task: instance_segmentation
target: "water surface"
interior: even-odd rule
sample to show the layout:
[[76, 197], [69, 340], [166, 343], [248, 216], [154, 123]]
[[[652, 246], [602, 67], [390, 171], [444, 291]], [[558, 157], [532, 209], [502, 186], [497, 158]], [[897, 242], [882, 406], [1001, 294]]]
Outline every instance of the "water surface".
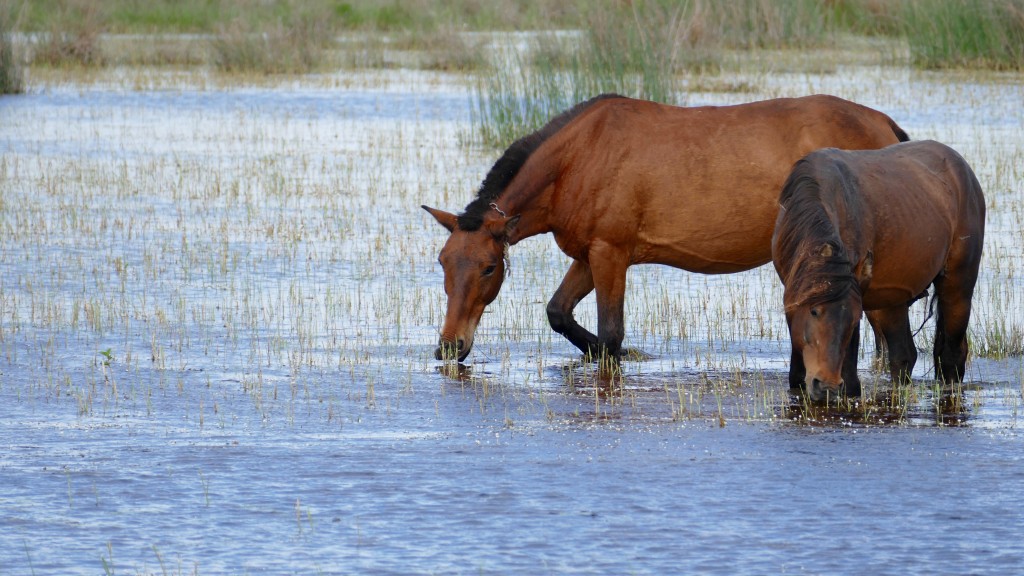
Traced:
[[[977, 358], [963, 387], [935, 387], [927, 352], [917, 366], [915, 386], [896, 391], [862, 359], [868, 399], [844, 410], [807, 410], [785, 385], [788, 351], [779, 284], [770, 267], [728, 277], [705, 277], [653, 266], [630, 271], [627, 343], [649, 352], [652, 360], [625, 363], [621, 380], [599, 379], [547, 325], [542, 308], [569, 263], [548, 238], [534, 238], [513, 248], [511, 277], [484, 320], [468, 367], [440, 366], [431, 355], [445, 305], [436, 255], [445, 234], [418, 205], [458, 209], [467, 203], [496, 153], [465, 144], [472, 99], [464, 86], [433, 84], [351, 90], [284, 87], [235, 90], [130, 91], [107, 87], [54, 88], [0, 101], [0, 517], [0, 574], [193, 573], [793, 573], [1006, 574], [1023, 567], [1022, 359]], [[990, 200], [990, 225], [972, 337], [979, 340], [995, 325], [1021, 328], [1020, 244], [1022, 127], [1019, 104], [1003, 83], [964, 84], [898, 70], [865, 69], [764, 81], [763, 96], [824, 90], [864, 102], [891, 114], [913, 135], [953, 143], [976, 168]], [[760, 94], [693, 95], [690, 104], [751, 100]], [[579, 305], [580, 322], [595, 325], [592, 296]], [[926, 349], [933, 326], [927, 323], [917, 342]]]

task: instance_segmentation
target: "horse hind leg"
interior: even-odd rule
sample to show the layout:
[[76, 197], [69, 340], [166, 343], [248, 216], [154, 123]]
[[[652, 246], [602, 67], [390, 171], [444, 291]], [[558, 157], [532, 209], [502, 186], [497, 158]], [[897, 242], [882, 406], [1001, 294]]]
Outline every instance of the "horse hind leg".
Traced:
[[948, 382], [960, 382], [965, 375], [968, 352], [967, 330], [971, 311], [971, 299], [973, 295], [974, 281], [966, 281], [960, 278], [944, 275], [935, 281], [936, 297], [938, 302], [936, 316], [936, 332], [933, 352], [936, 379]]
[[872, 363], [872, 370], [881, 370], [888, 362], [888, 349], [884, 334], [879, 327], [880, 320], [877, 317], [878, 311], [864, 311], [873, 333], [875, 354]]
[[936, 333], [933, 352], [936, 378], [949, 382], [958, 382], [964, 379], [968, 354], [967, 331], [971, 313], [972, 299], [981, 261], [984, 231], [984, 209], [982, 204], [976, 223], [967, 217], [957, 231], [943, 270], [933, 282], [937, 304], [936, 321]]

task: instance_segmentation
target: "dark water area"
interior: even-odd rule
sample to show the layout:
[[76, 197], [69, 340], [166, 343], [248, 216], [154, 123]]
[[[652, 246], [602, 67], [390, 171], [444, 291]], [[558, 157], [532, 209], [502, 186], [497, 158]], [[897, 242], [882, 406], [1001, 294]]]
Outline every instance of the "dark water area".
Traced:
[[[662, 573], [679, 571], [709, 573], [1011, 573], [1024, 563], [1020, 500], [1024, 483], [1020, 429], [1015, 426], [812, 426], [783, 419], [771, 423], [672, 421], [659, 414], [664, 394], [639, 392], [632, 409], [602, 407], [604, 415], [594, 414], [590, 399], [552, 389], [541, 412], [519, 391], [497, 391], [487, 399], [477, 385], [438, 382], [418, 377], [428, 390], [409, 392], [381, 389], [377, 399], [393, 406], [351, 413], [345, 423], [332, 423], [307, 412], [280, 423], [234, 407], [249, 404], [228, 382], [217, 386], [218, 412], [206, 407], [205, 425], [196, 425], [196, 400], [189, 392], [156, 394], [151, 415], [81, 417], [58, 401], [24, 401], [5, 388], [0, 433], [5, 448], [0, 464], [5, 532], [0, 537], [4, 573], [95, 573], [107, 563], [119, 572], [162, 572], [161, 561], [173, 571], [216, 573]], [[193, 406], [191, 415], [182, 417], [181, 405]]]
[[[624, 362], [621, 378], [599, 377], [547, 325], [542, 309], [566, 264], [549, 241], [524, 242], [511, 253], [512, 276], [484, 319], [468, 366], [444, 366], [432, 358], [444, 301], [436, 255], [443, 237], [418, 204], [456, 208], [465, 202], [494, 154], [460, 147], [471, 101], [462, 87], [417, 91], [260, 89], [215, 92], [43, 91], [0, 101], [0, 543], [0, 575], [43, 574], [1008, 574], [1024, 571], [1024, 389], [1020, 356], [973, 358], [964, 385], [946, 388], [928, 380], [930, 361], [923, 351], [912, 385], [895, 389], [862, 358], [865, 399], [836, 408], [806, 406], [785, 384], [789, 350], [777, 285], [770, 269], [715, 279], [652, 267], [630, 271], [627, 344], [651, 353], [650, 360]], [[992, 249], [1007, 256], [986, 261], [976, 307], [977, 339], [999, 320], [1019, 327], [1019, 218], [1021, 184], [996, 156], [979, 159], [979, 176], [997, 192]], [[1016, 111], [999, 108], [974, 132], [952, 127], [947, 135], [980, 147], [988, 130]], [[920, 130], [943, 119], [895, 102], [886, 111]], [[929, 96], [938, 111], [982, 87]], [[593, 324], [593, 303], [580, 304], [580, 322]], [[1016, 159], [1024, 137], [998, 147]]]

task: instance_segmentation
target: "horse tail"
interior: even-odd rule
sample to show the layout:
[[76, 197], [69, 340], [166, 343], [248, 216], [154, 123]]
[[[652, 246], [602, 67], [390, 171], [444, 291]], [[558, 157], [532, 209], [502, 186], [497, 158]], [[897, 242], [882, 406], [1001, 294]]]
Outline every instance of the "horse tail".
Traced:
[[888, 119], [890, 127], [897, 138], [899, 142], [906, 142], [910, 140], [910, 138], [906, 132], [890, 118]]

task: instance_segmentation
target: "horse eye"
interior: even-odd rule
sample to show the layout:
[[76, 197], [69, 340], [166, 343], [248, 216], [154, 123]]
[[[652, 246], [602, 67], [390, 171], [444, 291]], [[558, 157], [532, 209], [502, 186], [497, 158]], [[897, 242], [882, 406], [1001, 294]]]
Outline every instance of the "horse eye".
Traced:
[[484, 271], [482, 275], [486, 277], [492, 275], [496, 268], [496, 265], [489, 265]]
[[811, 316], [816, 318], [819, 316], [820, 312], [818, 308], [811, 308], [810, 312]]

